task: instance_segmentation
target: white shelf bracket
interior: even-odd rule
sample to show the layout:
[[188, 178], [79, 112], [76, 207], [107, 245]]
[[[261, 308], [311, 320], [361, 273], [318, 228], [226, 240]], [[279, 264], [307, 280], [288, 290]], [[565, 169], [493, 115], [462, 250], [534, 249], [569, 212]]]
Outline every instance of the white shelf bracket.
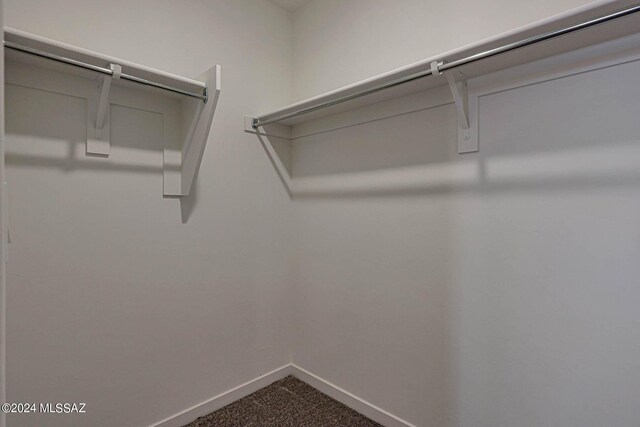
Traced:
[[444, 74], [450, 89], [457, 113], [458, 129], [458, 153], [478, 152], [477, 114], [477, 96], [469, 97], [468, 84], [466, 77], [460, 72], [456, 70], [448, 70], [443, 72], [439, 69], [444, 63], [440, 61], [434, 61], [430, 63], [432, 75], [436, 77]]
[[[206, 102], [199, 101], [193, 110], [182, 147], [179, 152], [175, 153], [165, 148], [164, 196], [190, 196], [193, 184], [198, 173], [215, 113], [221, 89], [221, 65], [216, 65], [197, 78], [197, 80], [204, 82], [206, 86]], [[179, 157], [179, 174], [171, 173], [170, 169]]]
[[[87, 137], [86, 154], [91, 155], [108, 156], [110, 152], [110, 122], [109, 99], [112, 81], [120, 78], [122, 71], [121, 66], [116, 64], [110, 64], [110, 68], [113, 73], [111, 76], [107, 75], [102, 78], [99, 99], [88, 99], [88, 113], [87, 117], [88, 121], [87, 126], [88, 133]], [[95, 121], [91, 120], [95, 116]]]
[[445, 71], [444, 74], [449, 86], [457, 110], [459, 127], [463, 129], [469, 129], [468, 100], [468, 87], [466, 79], [463, 76], [459, 81], [454, 74], [456, 71]]

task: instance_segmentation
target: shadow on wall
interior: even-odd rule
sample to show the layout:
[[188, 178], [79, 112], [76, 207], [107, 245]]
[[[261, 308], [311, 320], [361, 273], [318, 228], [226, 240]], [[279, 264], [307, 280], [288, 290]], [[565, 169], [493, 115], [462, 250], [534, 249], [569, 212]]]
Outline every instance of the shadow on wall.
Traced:
[[289, 141], [283, 138], [265, 135], [257, 133], [256, 136], [260, 142], [267, 156], [289, 196], [292, 197], [291, 186], [291, 145]]
[[265, 135], [258, 136], [283, 183], [293, 198], [341, 198], [461, 192], [556, 191], [571, 189], [602, 187], [637, 186], [640, 182], [640, 144], [638, 138], [640, 126], [634, 117], [633, 98], [640, 95], [637, 89], [626, 90], [621, 87], [628, 76], [640, 72], [640, 61], [616, 66], [483, 95], [479, 99], [480, 113], [479, 152], [460, 155], [456, 150], [457, 126], [453, 104], [448, 104], [326, 130], [291, 140], [288, 155], [289, 168], [282, 167], [286, 160], [271, 146], [281, 139]]
[[[638, 414], [633, 399], [640, 383], [637, 373], [637, 312], [639, 235], [637, 224], [640, 176], [640, 122], [637, 117], [640, 88], [638, 63], [624, 65], [489, 94], [480, 97], [480, 152], [457, 155], [455, 112], [451, 104], [319, 133], [292, 141], [290, 177], [285, 169], [278, 170], [294, 199], [294, 265], [292, 297], [295, 313], [294, 361], [329, 381], [414, 424], [436, 426], [632, 425]], [[267, 137], [261, 137], [269, 156], [278, 156]], [[276, 157], [269, 160], [275, 165], [283, 162]]]
[[[141, 196], [175, 198], [163, 196], [163, 173], [167, 168], [172, 171], [179, 171], [179, 166], [163, 165], [163, 114], [112, 104], [111, 109], [111, 151], [109, 156], [87, 155], [86, 150], [86, 99], [29, 88], [6, 84], [7, 106], [6, 116], [8, 143], [6, 159], [8, 165], [15, 168], [46, 169], [56, 169], [66, 173], [75, 173], [100, 178], [99, 186], [106, 185], [117, 174], [119, 178], [126, 176], [130, 187], [126, 192], [138, 192]], [[180, 199], [182, 224], [187, 222], [197, 202], [197, 180], [189, 197], [175, 197]]]
[[143, 153], [120, 161], [117, 151], [121, 148], [133, 151], [146, 151], [162, 153], [162, 137], [154, 127], [159, 124], [162, 130], [162, 118], [160, 114], [146, 112], [119, 106], [112, 106], [113, 122], [118, 123], [114, 128], [111, 138], [111, 146], [116, 152], [115, 156], [86, 155], [86, 108], [84, 99], [29, 88], [7, 85], [7, 133], [16, 136], [32, 136], [31, 140], [18, 144], [10, 144], [7, 158], [10, 163], [17, 166], [52, 167], [67, 171], [84, 169], [159, 174], [163, 171], [163, 163], [157, 163], [157, 155], [152, 159], [146, 159]]

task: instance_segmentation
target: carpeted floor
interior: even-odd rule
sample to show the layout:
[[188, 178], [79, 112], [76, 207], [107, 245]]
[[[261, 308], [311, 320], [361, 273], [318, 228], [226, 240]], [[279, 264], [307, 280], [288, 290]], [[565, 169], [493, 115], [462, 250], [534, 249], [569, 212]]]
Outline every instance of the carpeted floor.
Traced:
[[288, 376], [248, 396], [194, 421], [184, 427], [292, 427], [296, 426], [311, 427], [372, 427], [381, 425], [358, 413], [292, 376]]

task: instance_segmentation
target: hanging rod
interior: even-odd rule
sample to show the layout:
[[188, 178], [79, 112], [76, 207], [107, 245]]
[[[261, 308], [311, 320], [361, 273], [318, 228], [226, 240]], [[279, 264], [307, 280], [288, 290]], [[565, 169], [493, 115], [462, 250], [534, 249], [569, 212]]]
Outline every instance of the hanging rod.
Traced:
[[[58, 62], [77, 67], [96, 72], [112, 76], [115, 72], [111, 69], [90, 64], [62, 56], [24, 46], [19, 44], [8, 41], [3, 41], [4, 47], [24, 53], [36, 56]], [[129, 81], [148, 86], [168, 91], [201, 100], [206, 103], [208, 98], [207, 93], [207, 87], [203, 88], [202, 93], [192, 92], [187, 91], [171, 86], [127, 74], [121, 73], [119, 78]]]
[[[442, 72], [495, 56], [571, 33], [620, 18], [640, 12], [640, 4], [635, 6], [587, 21], [557, 30], [551, 31], [508, 44], [449, 62], [445, 61], [439, 61], [438, 71]], [[311, 106], [265, 119], [259, 117], [253, 119], [251, 124], [254, 129], [263, 126], [316, 111], [352, 100], [432, 75], [432, 70], [428, 69], [380, 85], [375, 87]]]

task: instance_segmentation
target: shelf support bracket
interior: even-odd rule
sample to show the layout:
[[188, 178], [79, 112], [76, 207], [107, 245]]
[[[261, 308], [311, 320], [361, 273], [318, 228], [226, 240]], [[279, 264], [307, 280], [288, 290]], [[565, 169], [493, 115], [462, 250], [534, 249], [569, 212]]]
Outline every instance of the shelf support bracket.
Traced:
[[[98, 100], [92, 99], [88, 100], [89, 106], [87, 129], [88, 129], [86, 151], [87, 155], [94, 155], [108, 157], [110, 150], [110, 123], [109, 100], [112, 81], [119, 79], [122, 73], [122, 69], [120, 65], [114, 64], [110, 64], [112, 75], [107, 75], [103, 77], [100, 87], [100, 94]], [[95, 121], [92, 120], [95, 113]]]
[[[434, 61], [430, 63], [432, 75], [436, 77], [444, 75], [447, 81], [456, 108], [458, 125], [458, 153], [478, 152], [477, 123], [477, 96], [469, 97], [468, 84], [466, 77], [460, 72], [456, 70], [452, 70], [440, 71], [440, 67], [445, 63], [441, 61]], [[474, 120], [471, 120], [473, 115]]]
[[[196, 79], [206, 84], [205, 88], [206, 101], [199, 101], [195, 105], [193, 100], [184, 100], [182, 103], [187, 103], [194, 108], [188, 108], [184, 111], [190, 111], [190, 116], [184, 118], [189, 121], [185, 124], [186, 133], [183, 142], [179, 151], [165, 147], [164, 154], [164, 196], [175, 197], [182, 197], [190, 195], [203, 158], [204, 152], [211, 128], [221, 90], [221, 65], [215, 65]], [[171, 172], [177, 167], [179, 173]], [[183, 104], [183, 108], [188, 106]]]

